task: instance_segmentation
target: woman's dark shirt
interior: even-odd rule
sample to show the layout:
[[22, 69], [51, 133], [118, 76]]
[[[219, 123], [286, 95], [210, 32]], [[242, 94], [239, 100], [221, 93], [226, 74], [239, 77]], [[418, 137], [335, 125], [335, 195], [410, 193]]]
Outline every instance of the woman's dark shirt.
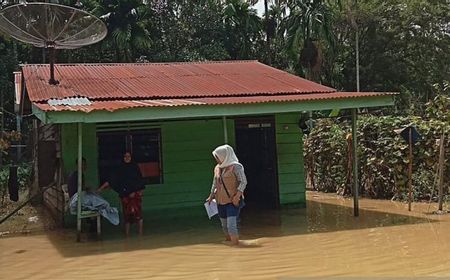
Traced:
[[125, 197], [134, 192], [141, 190], [145, 188], [141, 172], [138, 165], [132, 162], [130, 163], [123, 163], [114, 176], [115, 178], [112, 185], [113, 189], [118, 193], [120, 197]]

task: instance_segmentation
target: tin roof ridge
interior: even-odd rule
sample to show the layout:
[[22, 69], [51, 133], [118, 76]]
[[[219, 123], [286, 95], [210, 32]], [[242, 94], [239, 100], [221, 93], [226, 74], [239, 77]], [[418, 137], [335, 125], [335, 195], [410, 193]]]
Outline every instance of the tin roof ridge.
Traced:
[[[139, 62], [121, 63], [64, 63], [58, 63], [54, 65], [61, 66], [131, 66], [149, 66], [156, 65], [154, 66], [169, 65], [180, 65], [193, 64], [191, 65], [200, 64], [220, 64], [243, 63], [258, 63], [263, 64], [256, 60], [224, 60], [216, 61], [213, 60], [209, 61], [199, 61], [177, 62], [143, 62], [137, 63]], [[44, 64], [21, 64], [22, 67], [49, 67], [49, 64]]]
[[45, 99], [33, 101], [33, 102], [38, 103], [45, 103], [49, 100], [60, 100], [72, 98], [86, 98], [93, 102], [114, 101], [130, 101], [153, 100], [174, 100], [193, 99], [216, 98], [225, 98], [248, 97], [277, 97], [299, 95], [324, 94], [332, 94], [337, 93], [336, 89], [335, 91], [325, 91], [303, 92], [299, 91], [285, 92], [280, 93], [278, 92], [274, 93], [264, 92], [259, 93], [235, 94], [225, 94], [205, 95], [197, 96], [193, 95], [175, 96], [151, 96], [147, 97], [143, 96], [135, 97], [125, 97], [127, 96], [119, 97], [91, 97], [79, 95], [69, 96], [71, 97], [57, 98]]

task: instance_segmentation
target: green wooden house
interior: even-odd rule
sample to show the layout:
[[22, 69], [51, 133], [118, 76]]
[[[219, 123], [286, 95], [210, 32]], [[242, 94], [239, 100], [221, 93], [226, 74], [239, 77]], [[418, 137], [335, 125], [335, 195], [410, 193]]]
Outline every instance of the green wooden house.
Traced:
[[[36, 166], [38, 176], [35, 186], [41, 187], [54, 183], [55, 187], [45, 193], [45, 202], [56, 215], [62, 217], [64, 206], [59, 187], [70, 172], [77, 169], [76, 159], [81, 156], [87, 159], [88, 168], [85, 176], [88, 184], [96, 188], [108, 177], [121, 160], [124, 150], [131, 150], [143, 173], [147, 184], [143, 201], [144, 213], [166, 208], [200, 207], [210, 190], [214, 162], [211, 152], [215, 147], [227, 143], [234, 147], [240, 160], [244, 165], [248, 180], [246, 195], [248, 207], [275, 208], [288, 204], [305, 205], [305, 177], [303, 167], [302, 132], [299, 128], [299, 120], [302, 112], [329, 109], [350, 109], [393, 105], [393, 95], [385, 93], [338, 92], [334, 89], [309, 81], [255, 61], [228, 61], [222, 62], [131, 64], [78, 64], [56, 65], [55, 73], [59, 84], [49, 85], [49, 65], [26, 65], [21, 68], [22, 81], [21, 104], [35, 115], [36, 140], [35, 153], [38, 160]], [[113, 204], [118, 205], [118, 200], [113, 192], [104, 194]]]

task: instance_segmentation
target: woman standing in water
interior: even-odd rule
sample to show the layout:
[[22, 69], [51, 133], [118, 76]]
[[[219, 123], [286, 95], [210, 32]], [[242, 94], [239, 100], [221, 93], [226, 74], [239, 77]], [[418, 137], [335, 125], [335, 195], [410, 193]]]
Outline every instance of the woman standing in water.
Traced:
[[[145, 187], [140, 169], [138, 165], [132, 161], [132, 157], [130, 152], [126, 152], [124, 155], [122, 164], [117, 171], [115, 175], [117, 176], [112, 184], [112, 188], [118, 193], [121, 200], [123, 214], [125, 225], [125, 232], [127, 237], [129, 237], [131, 223], [137, 223], [139, 235], [143, 234], [142, 200], [143, 191]], [[98, 192], [102, 191], [102, 190], [111, 186], [109, 182], [106, 182], [99, 187]]]
[[216, 148], [212, 153], [217, 163], [214, 169], [214, 177], [210, 195], [207, 199], [208, 202], [215, 198], [217, 200], [219, 216], [226, 241], [230, 241], [232, 245], [239, 246], [239, 241], [238, 224], [240, 211], [243, 206], [243, 194], [247, 184], [244, 168], [236, 156], [232, 147], [228, 145], [223, 145]]

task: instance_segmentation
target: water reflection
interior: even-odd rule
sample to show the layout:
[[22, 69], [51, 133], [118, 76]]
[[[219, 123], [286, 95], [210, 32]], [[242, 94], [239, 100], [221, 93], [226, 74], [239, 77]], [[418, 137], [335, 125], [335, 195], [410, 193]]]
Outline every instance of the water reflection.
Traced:
[[[429, 219], [392, 213], [361, 209], [359, 217], [355, 218], [351, 207], [329, 203], [325, 201], [308, 200], [306, 208], [290, 207], [279, 210], [265, 210], [248, 208], [243, 211], [241, 222], [241, 235], [243, 239], [253, 239], [265, 237], [274, 237], [359, 229], [422, 223], [429, 223]], [[217, 219], [211, 220], [205, 219], [203, 209], [177, 209], [164, 212], [164, 215], [147, 214], [146, 222], [145, 237], [140, 239], [134, 238], [128, 241], [125, 247], [117, 243], [125, 240], [120, 228], [104, 223], [104, 231], [101, 243], [109, 245], [100, 250], [90, 249], [86, 251], [66, 250], [67, 246], [61, 246], [61, 242], [71, 242], [75, 236], [73, 230], [63, 230], [47, 234], [59, 251], [65, 256], [73, 257], [79, 255], [93, 254], [127, 250], [142, 250], [200, 244], [217, 244], [222, 237], [219, 223]], [[93, 241], [85, 234], [85, 241]], [[89, 243], [96, 247], [94, 242]]]

